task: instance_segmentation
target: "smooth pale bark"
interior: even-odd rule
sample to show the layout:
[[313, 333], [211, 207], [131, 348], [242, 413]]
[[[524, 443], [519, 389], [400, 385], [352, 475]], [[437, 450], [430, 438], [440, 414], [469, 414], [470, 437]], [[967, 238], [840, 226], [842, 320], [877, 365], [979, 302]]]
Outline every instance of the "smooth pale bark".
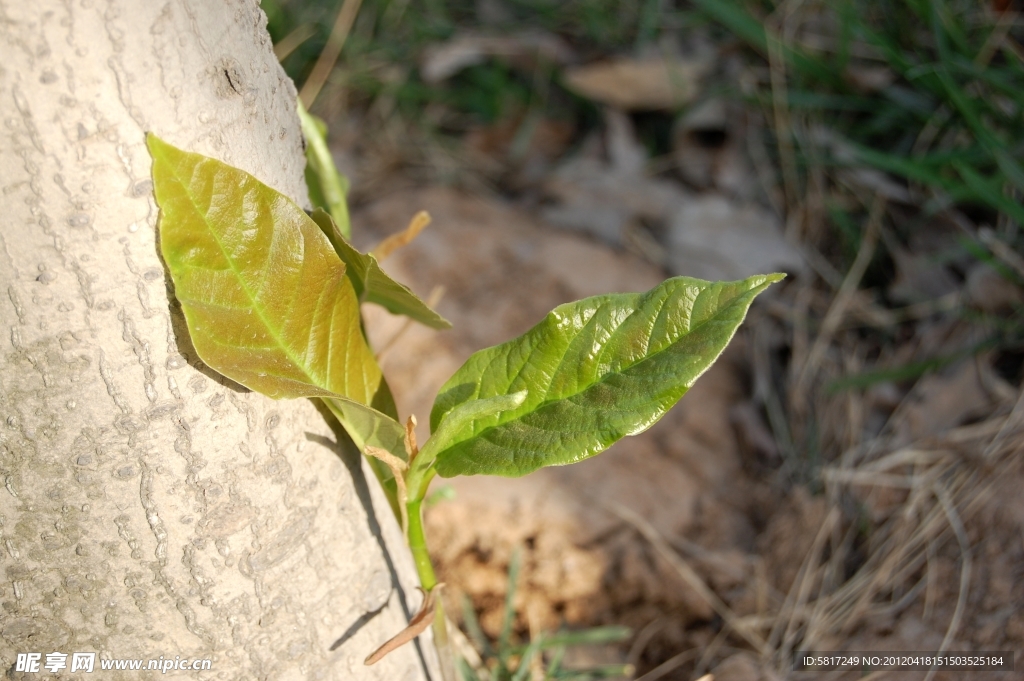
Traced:
[[425, 679], [429, 645], [402, 648], [372, 669], [362, 665], [366, 655], [403, 627], [419, 600], [412, 565], [392, 514], [357, 453], [343, 451], [311, 400], [275, 402], [218, 378], [198, 362], [168, 291], [168, 277], [157, 252], [155, 207], [144, 133], [151, 130], [178, 147], [218, 157], [305, 203], [302, 145], [295, 109], [295, 90], [273, 57], [263, 15], [254, 0], [203, 1], [0, 0], [0, 575], [0, 675], [13, 673], [16, 653], [95, 652], [105, 658], [210, 658], [213, 670], [200, 672], [95, 672], [97, 679]]

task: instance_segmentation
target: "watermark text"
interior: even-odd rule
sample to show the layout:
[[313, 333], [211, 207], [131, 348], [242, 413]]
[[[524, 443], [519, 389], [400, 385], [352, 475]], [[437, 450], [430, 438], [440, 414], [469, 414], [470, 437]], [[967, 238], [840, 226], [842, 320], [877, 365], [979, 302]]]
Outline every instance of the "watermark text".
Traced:
[[170, 671], [199, 671], [212, 669], [211, 659], [191, 658], [178, 656], [143, 659], [131, 658], [101, 658], [94, 652], [76, 652], [69, 654], [61, 652], [42, 653], [38, 652], [17, 653], [15, 664], [15, 672], [40, 673], [44, 672], [55, 673], [62, 671], [92, 673], [98, 670], [136, 670], [159, 671], [164, 674]]

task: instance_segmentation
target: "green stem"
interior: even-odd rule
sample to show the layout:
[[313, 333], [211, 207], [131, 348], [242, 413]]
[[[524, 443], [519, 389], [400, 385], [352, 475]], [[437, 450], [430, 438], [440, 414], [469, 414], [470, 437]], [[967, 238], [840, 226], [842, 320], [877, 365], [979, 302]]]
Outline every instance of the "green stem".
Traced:
[[447, 621], [440, 595], [438, 595], [434, 619], [432, 626], [441, 674], [443, 681], [458, 681], [455, 671], [454, 652], [451, 646], [447, 631]]
[[422, 497], [410, 501], [407, 505], [408, 513], [408, 533], [407, 540], [412, 553], [422, 588], [429, 592], [434, 588], [437, 582], [436, 577], [427, 548], [422, 519]]
[[[422, 511], [426, 482], [421, 487], [411, 490], [416, 497], [407, 503], [408, 517], [407, 541], [413, 556], [414, 562], [421, 585], [425, 592], [433, 591], [437, 586], [437, 580], [427, 547], [423, 524]], [[454, 655], [449, 641], [443, 604], [440, 593], [435, 598], [435, 613], [432, 625], [433, 634], [443, 681], [456, 681], [454, 661]]]

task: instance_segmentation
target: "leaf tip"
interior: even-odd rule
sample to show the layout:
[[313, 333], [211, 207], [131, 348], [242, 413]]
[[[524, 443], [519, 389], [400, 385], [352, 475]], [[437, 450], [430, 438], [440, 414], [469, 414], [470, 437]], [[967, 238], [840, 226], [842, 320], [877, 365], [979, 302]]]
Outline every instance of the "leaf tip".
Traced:
[[146, 145], [151, 157], [154, 162], [167, 162], [178, 155], [184, 156], [186, 153], [159, 137], [151, 131], [146, 131]]
[[762, 293], [772, 285], [781, 281], [787, 278], [788, 274], [780, 272], [755, 275], [745, 280], [746, 287], [756, 296]]
[[154, 133], [151, 131], [147, 131], [145, 136], [146, 144], [151, 156], [156, 157], [157, 153], [163, 150], [169, 145], [161, 139]]

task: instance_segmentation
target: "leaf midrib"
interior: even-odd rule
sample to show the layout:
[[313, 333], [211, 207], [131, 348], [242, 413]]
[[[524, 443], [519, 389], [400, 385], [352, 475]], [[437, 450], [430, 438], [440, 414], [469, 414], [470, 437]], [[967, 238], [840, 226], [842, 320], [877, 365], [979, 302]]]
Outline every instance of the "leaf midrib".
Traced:
[[[470, 440], [484, 437], [488, 432], [514, 422], [522, 420], [526, 415], [537, 412], [549, 405], [557, 402], [571, 399], [582, 394], [593, 387], [605, 381], [609, 376], [621, 374], [629, 370], [657, 357], [671, 348], [683, 338], [691, 335], [713, 321], [722, 312], [732, 307], [736, 300], [769, 282], [766, 281], [748, 289], [735, 297], [724, 307], [695, 326], [689, 326], [686, 332], [675, 339], [660, 350], [644, 356], [638, 361], [617, 371], [604, 373], [598, 380], [591, 382], [584, 388], [575, 392], [559, 397], [548, 399], [538, 402], [536, 406], [511, 419], [489, 426], [478, 432], [474, 432], [472, 436], [453, 444], [449, 448], [457, 446]], [[627, 321], [640, 311], [635, 309], [631, 314], [624, 319], [611, 334], [609, 341]], [[580, 333], [597, 315], [596, 314], [581, 328]], [[664, 301], [658, 312], [659, 316], [665, 307]], [[559, 369], [564, 362], [564, 355], [559, 364]], [[507, 393], [511, 388], [511, 383], [505, 389]], [[521, 368], [517, 373], [516, 379], [522, 372]], [[701, 294], [709, 290], [710, 287], [702, 290]], [[475, 399], [483, 399], [478, 395]], [[475, 431], [475, 421], [473, 429]]]

